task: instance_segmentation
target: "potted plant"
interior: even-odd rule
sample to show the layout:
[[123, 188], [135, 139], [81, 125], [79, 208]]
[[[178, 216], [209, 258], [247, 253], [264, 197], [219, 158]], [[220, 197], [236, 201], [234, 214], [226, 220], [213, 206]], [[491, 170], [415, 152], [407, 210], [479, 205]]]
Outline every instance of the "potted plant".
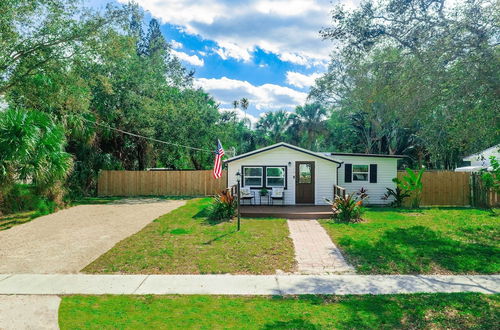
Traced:
[[260, 196], [263, 197], [268, 195], [268, 190], [266, 188], [262, 188], [259, 192]]

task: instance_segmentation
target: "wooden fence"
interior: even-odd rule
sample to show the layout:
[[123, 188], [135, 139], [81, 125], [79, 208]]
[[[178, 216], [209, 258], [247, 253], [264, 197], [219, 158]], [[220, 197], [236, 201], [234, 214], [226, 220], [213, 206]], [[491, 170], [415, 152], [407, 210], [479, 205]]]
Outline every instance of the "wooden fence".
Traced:
[[223, 176], [219, 179], [215, 180], [212, 175], [212, 170], [202, 170], [198, 171], [101, 171], [98, 180], [98, 196], [131, 196], [166, 195], [180, 196], [184, 195], [195, 196], [204, 196], [213, 195], [226, 188], [227, 182], [227, 172], [223, 170]]
[[[450, 205], [463, 206], [470, 205], [470, 174], [462, 172], [442, 171], [428, 171], [423, 174], [422, 180], [423, 186], [421, 205]], [[404, 171], [398, 171], [398, 178], [402, 177], [407, 173]]]
[[[475, 175], [465, 172], [441, 171], [428, 171], [423, 173], [423, 188], [421, 205], [475, 206], [479, 207], [490, 206], [496, 206], [500, 205], [500, 199], [497, 193], [490, 192], [486, 193], [480, 181]], [[404, 171], [398, 171], [398, 179], [407, 173]]]
[[[222, 178], [215, 180], [212, 176], [212, 170], [204, 170], [200, 171], [101, 171], [98, 180], [98, 196], [125, 196], [170, 195], [177, 196], [181, 195], [204, 196], [213, 195], [227, 188], [227, 171], [223, 171]], [[441, 171], [426, 171], [423, 176], [422, 205], [475, 206], [482, 206], [483, 201], [491, 206], [500, 206], [500, 195], [493, 193], [485, 194], [485, 197], [480, 197], [481, 189], [478, 188], [477, 178], [473, 178], [471, 174], [463, 172]], [[398, 170], [398, 178], [404, 176], [406, 172]]]

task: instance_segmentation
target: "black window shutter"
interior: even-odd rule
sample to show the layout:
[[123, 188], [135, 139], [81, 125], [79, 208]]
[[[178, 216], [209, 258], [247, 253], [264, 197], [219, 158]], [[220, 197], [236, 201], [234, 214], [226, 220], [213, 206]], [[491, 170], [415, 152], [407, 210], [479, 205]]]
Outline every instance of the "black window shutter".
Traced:
[[372, 183], [377, 183], [377, 164], [370, 164], [369, 177], [369, 182]]
[[352, 164], [345, 164], [345, 173], [344, 182], [348, 183], [352, 182]]
[[244, 177], [244, 168], [242, 165], [241, 170], [241, 181], [240, 183], [241, 187], [244, 187], [244, 180], [245, 182]]

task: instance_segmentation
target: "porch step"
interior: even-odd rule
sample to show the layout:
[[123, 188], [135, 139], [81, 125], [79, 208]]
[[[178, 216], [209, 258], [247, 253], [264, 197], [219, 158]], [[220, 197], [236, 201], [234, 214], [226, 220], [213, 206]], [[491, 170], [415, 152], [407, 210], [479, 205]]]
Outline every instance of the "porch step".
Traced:
[[299, 206], [295, 205], [291, 206], [245, 206], [241, 206], [241, 216], [249, 218], [275, 218], [298, 219], [326, 219], [331, 217], [332, 212], [330, 207], [321, 205], [315, 206]]

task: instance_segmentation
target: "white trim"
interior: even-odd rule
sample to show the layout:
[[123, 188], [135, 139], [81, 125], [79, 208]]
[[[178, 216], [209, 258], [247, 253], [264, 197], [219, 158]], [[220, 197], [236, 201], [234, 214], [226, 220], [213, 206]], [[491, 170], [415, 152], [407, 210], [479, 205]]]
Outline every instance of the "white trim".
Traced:
[[340, 164], [344, 163], [329, 156], [327, 156], [321, 153], [315, 152], [302, 148], [287, 143], [281, 142], [276, 144], [265, 147], [249, 152], [232, 157], [223, 161], [227, 163], [247, 157], [269, 150], [280, 147], [284, 147], [289, 148], [296, 151], [305, 153], [315, 157], [333, 162]]

